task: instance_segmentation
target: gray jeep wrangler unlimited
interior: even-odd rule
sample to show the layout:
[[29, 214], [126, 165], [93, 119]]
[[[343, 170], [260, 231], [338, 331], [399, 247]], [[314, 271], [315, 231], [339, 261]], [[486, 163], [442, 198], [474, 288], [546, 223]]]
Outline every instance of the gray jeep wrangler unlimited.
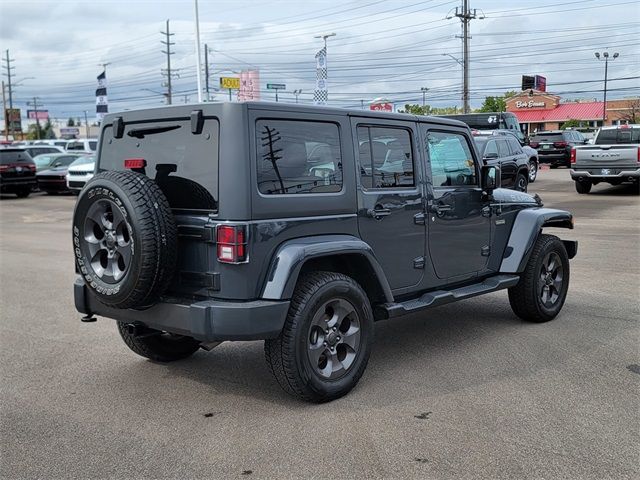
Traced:
[[372, 347], [374, 322], [507, 288], [514, 313], [526, 321], [545, 322], [559, 315], [569, 287], [569, 261], [577, 252], [577, 243], [541, 233], [544, 227], [574, 228], [571, 213], [544, 208], [536, 196], [499, 188], [500, 173], [495, 166], [482, 166], [466, 124], [441, 118], [266, 103], [228, 103], [168, 107], [108, 115], [104, 120], [97, 155], [97, 172], [78, 197], [73, 220], [73, 244], [78, 278], [74, 285], [75, 307], [91, 322], [94, 314], [115, 319], [120, 334], [131, 351], [157, 362], [179, 360], [228, 340], [265, 340], [266, 361], [282, 389], [303, 399], [317, 402], [333, 400], [349, 392], [363, 375]]

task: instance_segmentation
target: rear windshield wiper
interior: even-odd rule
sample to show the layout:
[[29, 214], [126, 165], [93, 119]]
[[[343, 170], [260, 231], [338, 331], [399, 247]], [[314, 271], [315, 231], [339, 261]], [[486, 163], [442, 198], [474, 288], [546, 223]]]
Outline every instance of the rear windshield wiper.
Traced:
[[161, 133], [163, 133], [177, 129], [182, 127], [179, 125], [171, 125], [173, 126], [151, 127], [134, 129], [130, 130], [127, 134], [128, 136], [137, 138], [142, 139], [147, 135], [151, 135]]

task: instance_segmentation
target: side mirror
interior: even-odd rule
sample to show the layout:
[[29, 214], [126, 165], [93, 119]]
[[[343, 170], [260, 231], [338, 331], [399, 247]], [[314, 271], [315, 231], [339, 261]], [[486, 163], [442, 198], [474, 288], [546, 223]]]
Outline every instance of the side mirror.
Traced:
[[500, 188], [500, 181], [501, 175], [499, 167], [486, 165], [481, 167], [481, 186], [485, 193], [490, 194], [497, 188]]
[[493, 160], [499, 158], [499, 157], [498, 153], [494, 152], [492, 152], [485, 154], [483, 157], [484, 160]]

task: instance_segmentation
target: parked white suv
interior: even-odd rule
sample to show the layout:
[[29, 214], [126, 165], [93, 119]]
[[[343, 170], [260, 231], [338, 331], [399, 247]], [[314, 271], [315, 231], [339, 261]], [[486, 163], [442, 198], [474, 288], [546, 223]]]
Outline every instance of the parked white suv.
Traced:
[[68, 142], [66, 146], [66, 151], [79, 151], [89, 153], [95, 152], [97, 148], [98, 139], [78, 139], [74, 140]]
[[93, 177], [95, 168], [95, 155], [88, 155], [80, 157], [69, 166], [66, 177], [67, 186], [71, 192], [78, 194], [87, 182], [89, 180]]

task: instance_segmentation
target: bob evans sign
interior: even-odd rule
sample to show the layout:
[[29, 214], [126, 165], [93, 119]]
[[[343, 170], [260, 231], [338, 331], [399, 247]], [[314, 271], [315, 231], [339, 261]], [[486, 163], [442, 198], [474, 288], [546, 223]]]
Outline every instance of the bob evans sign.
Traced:
[[546, 105], [545, 102], [540, 101], [536, 102], [536, 101], [531, 100], [529, 101], [516, 101], [515, 104], [517, 108], [534, 108], [538, 107], [545, 108]]

